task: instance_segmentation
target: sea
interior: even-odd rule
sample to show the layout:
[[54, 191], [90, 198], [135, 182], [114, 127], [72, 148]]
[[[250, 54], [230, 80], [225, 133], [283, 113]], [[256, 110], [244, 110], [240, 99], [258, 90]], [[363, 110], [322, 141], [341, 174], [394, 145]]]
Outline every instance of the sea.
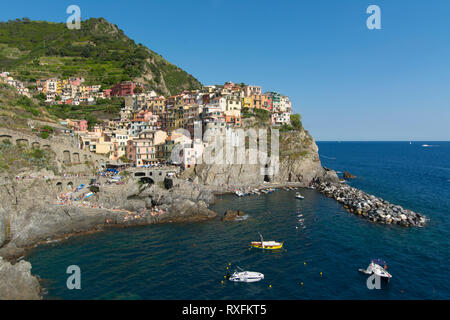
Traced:
[[[36, 247], [25, 258], [32, 263], [32, 272], [42, 278], [42, 285], [45, 289], [45, 299], [292, 299], [450, 299], [450, 142], [318, 142], [320, 156], [323, 165], [342, 174], [345, 170], [357, 176], [347, 184], [424, 215], [429, 220], [424, 228], [410, 228], [372, 223], [348, 212], [339, 203], [310, 189], [301, 189], [304, 200], [295, 199], [295, 191], [278, 190], [271, 194], [253, 195], [240, 198], [234, 195], [219, 196], [217, 203], [210, 207], [221, 215], [227, 209], [240, 209], [248, 215], [245, 220], [234, 222], [211, 221], [199, 223], [165, 224], [117, 229], [71, 238], [65, 241]], [[384, 281], [378, 286], [368, 286], [368, 276], [357, 270], [367, 267], [372, 259], [383, 259], [393, 278], [388, 282]], [[226, 274], [238, 269], [264, 273], [264, 280], [252, 283], [236, 283], [227, 280]], [[259, 233], [267, 240], [284, 241], [284, 250], [273, 252], [249, 248], [249, 242], [260, 240]], [[66, 269], [72, 265], [79, 266], [81, 289], [68, 290], [67, 281], [70, 276]]]

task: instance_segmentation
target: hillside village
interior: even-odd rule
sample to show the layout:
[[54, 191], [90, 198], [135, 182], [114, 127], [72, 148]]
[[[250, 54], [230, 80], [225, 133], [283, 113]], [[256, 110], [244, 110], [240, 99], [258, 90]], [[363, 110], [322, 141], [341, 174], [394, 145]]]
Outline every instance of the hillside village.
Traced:
[[[7, 72], [2, 72], [0, 80], [15, 88], [21, 94], [28, 97], [36, 94], [45, 95], [45, 101], [50, 107], [58, 105], [69, 105], [74, 106], [95, 104], [98, 99], [124, 98], [124, 105], [120, 111], [120, 117], [100, 122], [92, 126], [88, 126], [88, 120], [64, 119], [60, 124], [68, 127], [67, 133], [78, 139], [79, 148], [107, 157], [112, 160], [138, 167], [162, 164], [176, 164], [186, 168], [193, 167], [207, 145], [202, 141], [193, 141], [194, 128], [201, 128], [203, 133], [209, 129], [214, 131], [241, 127], [243, 118], [255, 116], [276, 127], [291, 129], [292, 104], [288, 97], [275, 92], [262, 92], [262, 87], [228, 82], [223, 85], [206, 86], [199, 90], [189, 90], [167, 97], [158, 95], [153, 91], [145, 91], [143, 84], [130, 81], [119, 83], [109, 89], [102, 90], [101, 85], [86, 85], [84, 78], [76, 77], [65, 79], [54, 78], [43, 80], [37, 80], [34, 94], [23, 83], [12, 78]], [[179, 163], [172, 163], [171, 154], [176, 145], [181, 146], [180, 159]], [[190, 135], [173, 132], [178, 129], [185, 129]]]

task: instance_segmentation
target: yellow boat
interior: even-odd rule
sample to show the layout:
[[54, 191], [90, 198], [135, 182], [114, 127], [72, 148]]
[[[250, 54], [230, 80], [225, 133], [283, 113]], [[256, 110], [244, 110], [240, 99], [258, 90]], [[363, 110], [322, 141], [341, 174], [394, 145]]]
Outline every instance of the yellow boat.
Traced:
[[254, 248], [256, 248], [270, 250], [282, 249], [283, 245], [283, 242], [269, 241], [253, 241], [255, 242], [251, 242], [250, 246]]

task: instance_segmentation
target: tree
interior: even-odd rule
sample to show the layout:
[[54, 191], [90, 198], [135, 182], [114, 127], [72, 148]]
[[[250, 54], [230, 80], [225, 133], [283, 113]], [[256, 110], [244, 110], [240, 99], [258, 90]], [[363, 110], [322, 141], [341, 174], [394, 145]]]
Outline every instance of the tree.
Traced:
[[88, 123], [88, 128], [90, 129], [97, 124], [98, 120], [91, 114], [87, 114], [86, 117], [86, 119]]

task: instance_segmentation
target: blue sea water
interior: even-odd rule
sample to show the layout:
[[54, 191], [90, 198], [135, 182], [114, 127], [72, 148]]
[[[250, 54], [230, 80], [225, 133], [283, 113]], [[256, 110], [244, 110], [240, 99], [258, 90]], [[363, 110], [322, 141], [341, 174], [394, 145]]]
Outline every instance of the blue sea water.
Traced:
[[[41, 277], [49, 299], [450, 299], [449, 239], [450, 233], [450, 142], [426, 142], [433, 147], [421, 147], [425, 142], [365, 142], [318, 142], [322, 163], [326, 166], [341, 172], [348, 171], [358, 177], [349, 184], [425, 215], [430, 219], [425, 228], [408, 228], [375, 224], [347, 212], [337, 202], [309, 189], [301, 190], [306, 200], [295, 200], [293, 191], [278, 191], [273, 194], [240, 198], [231, 195], [221, 196], [212, 208], [221, 214], [227, 209], [240, 209], [249, 214], [248, 220], [237, 222], [214, 221], [199, 223], [157, 225], [115, 230], [73, 238], [61, 243], [39, 246], [26, 257], [33, 265], [33, 273]], [[380, 290], [369, 290], [366, 285], [367, 277], [356, 270], [367, 267], [371, 258], [385, 259], [393, 279]], [[255, 283], [232, 283], [224, 278], [228, 264], [264, 273], [265, 280]], [[279, 252], [267, 252], [248, 248], [249, 241], [258, 240], [259, 231], [268, 240], [285, 240], [285, 251]], [[70, 265], [78, 265], [81, 269], [82, 290], [68, 290], [66, 268]], [[302, 213], [304, 221], [299, 222], [298, 212]]]

